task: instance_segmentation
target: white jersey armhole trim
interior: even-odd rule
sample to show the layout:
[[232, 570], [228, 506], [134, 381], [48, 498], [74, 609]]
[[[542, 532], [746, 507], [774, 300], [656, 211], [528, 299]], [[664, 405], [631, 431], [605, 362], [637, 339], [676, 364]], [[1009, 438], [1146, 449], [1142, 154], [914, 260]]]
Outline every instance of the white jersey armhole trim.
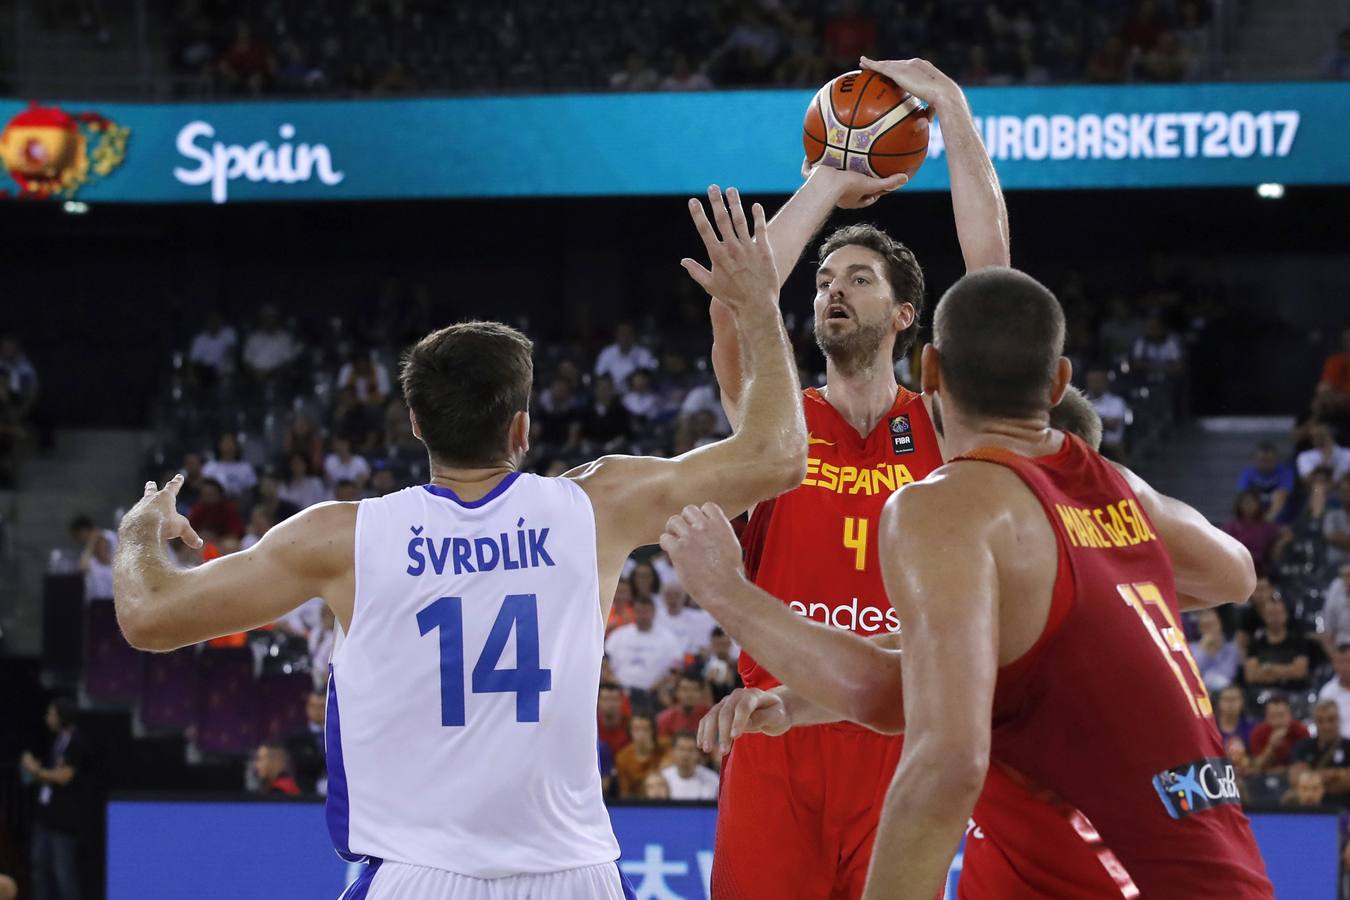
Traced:
[[578, 496], [581, 502], [590, 514], [593, 539], [595, 551], [592, 556], [592, 562], [597, 592], [593, 606], [597, 625], [601, 636], [602, 652], [604, 643], [606, 622], [601, 612], [603, 599], [599, 592], [603, 587], [599, 565], [600, 538], [598, 518], [590, 498], [584, 489], [569, 478], [560, 477], [556, 480], [563, 482], [571, 492]]
[[336, 640], [330, 664], [335, 664], [353, 632], [355, 631], [360, 613], [359, 599], [361, 595], [361, 563], [362, 557], [361, 548], [362, 520], [366, 516], [368, 503], [361, 501], [357, 505], [357, 514], [353, 544], [353, 591], [351, 620], [348, 628], [343, 629], [340, 622], [336, 623], [337, 631], [341, 633], [341, 640]]

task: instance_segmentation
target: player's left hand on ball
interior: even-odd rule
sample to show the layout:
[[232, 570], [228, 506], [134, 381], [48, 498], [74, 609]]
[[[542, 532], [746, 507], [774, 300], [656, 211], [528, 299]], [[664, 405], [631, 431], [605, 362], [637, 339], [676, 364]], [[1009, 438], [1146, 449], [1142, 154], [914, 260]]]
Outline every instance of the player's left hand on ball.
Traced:
[[742, 551], [729, 521], [720, 507], [712, 503], [706, 503], [701, 507], [689, 505], [681, 513], [668, 519], [666, 532], [661, 536], [659, 543], [669, 556], [686, 590], [704, 607], [715, 606], [720, 597], [719, 589], [731, 579], [742, 577]]
[[929, 105], [931, 111], [940, 115], [953, 103], [965, 99], [957, 83], [928, 61], [923, 59], [893, 60], [877, 61], [864, 56], [859, 59], [862, 69], [874, 71], [889, 78], [902, 88]]
[[128, 518], [135, 516], [152, 515], [160, 518], [160, 539], [167, 541], [177, 538], [182, 539], [186, 545], [195, 549], [202, 547], [203, 542], [192, 527], [188, 519], [177, 511], [177, 495], [184, 482], [184, 477], [181, 473], [168, 480], [163, 489], [159, 489], [153, 480], [146, 483], [142, 499], [126, 514]]
[[831, 189], [834, 193], [836, 206], [842, 209], [861, 209], [872, 205], [887, 194], [895, 191], [907, 184], [909, 178], [908, 174], [900, 173], [884, 178], [877, 178], [862, 173], [837, 169], [820, 163], [813, 166], [805, 159], [802, 168], [803, 178], [815, 177], [829, 180]]

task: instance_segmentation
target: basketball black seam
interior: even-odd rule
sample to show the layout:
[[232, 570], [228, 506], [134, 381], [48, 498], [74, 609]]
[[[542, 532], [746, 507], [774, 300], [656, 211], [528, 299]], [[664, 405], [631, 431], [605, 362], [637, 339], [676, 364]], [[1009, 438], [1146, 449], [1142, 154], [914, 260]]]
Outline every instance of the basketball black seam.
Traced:
[[926, 152], [928, 148], [924, 147], [911, 151], [884, 153], [880, 152], [858, 151], [852, 151], [848, 150], [844, 147], [827, 143], [826, 148], [843, 152], [872, 157], [892, 157], [913, 155]]
[[[820, 113], [823, 128], [825, 125], [824, 115], [819, 92], [812, 102], [817, 106], [818, 113]], [[818, 138], [809, 132], [804, 123], [803, 131], [810, 138], [828, 146], [828, 136], [820, 138]], [[826, 134], [828, 135], [828, 128], [825, 128]], [[822, 150], [821, 159], [825, 152]]]
[[845, 146], [842, 167], [846, 171], [848, 167], [848, 159], [851, 151], [847, 148], [851, 146], [851, 134], [854, 129], [852, 123], [856, 117], [856, 112], [867, 87], [873, 79], [874, 73], [867, 71], [866, 79], [860, 88], [853, 107], [850, 113], [844, 145]]

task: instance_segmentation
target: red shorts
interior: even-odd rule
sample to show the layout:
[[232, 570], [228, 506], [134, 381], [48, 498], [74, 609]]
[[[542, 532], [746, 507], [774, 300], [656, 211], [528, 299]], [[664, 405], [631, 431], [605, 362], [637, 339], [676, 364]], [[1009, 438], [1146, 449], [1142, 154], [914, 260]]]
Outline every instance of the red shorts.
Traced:
[[856, 725], [838, 724], [795, 729], [778, 738], [755, 734], [738, 738], [723, 767], [711, 885], [712, 900], [783, 900], [800, 897], [815, 900], [854, 900], [862, 895], [879, 815], [901, 753], [902, 737], [881, 735]]
[[1082, 817], [1044, 797], [1022, 783], [1018, 776], [992, 764], [967, 833], [958, 891], [959, 900], [1037, 900], [1051, 896], [1060, 900], [1120, 900], [1140, 896], [1127, 875]]

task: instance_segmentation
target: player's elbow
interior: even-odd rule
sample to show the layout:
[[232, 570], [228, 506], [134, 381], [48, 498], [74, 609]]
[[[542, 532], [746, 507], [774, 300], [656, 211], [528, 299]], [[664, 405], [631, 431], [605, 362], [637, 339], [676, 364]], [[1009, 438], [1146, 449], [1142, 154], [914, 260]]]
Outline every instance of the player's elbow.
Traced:
[[775, 497], [799, 486], [806, 477], [807, 459], [805, 438], [799, 441], [792, 440], [793, 434], [786, 434], [773, 440], [765, 439], [752, 442], [748, 440], [744, 442], [747, 475], [763, 498]]
[[151, 652], [165, 652], [176, 648], [162, 622], [158, 621], [152, 610], [147, 609], [144, 603], [117, 597], [115, 605], [117, 622], [125, 640], [134, 649]]

